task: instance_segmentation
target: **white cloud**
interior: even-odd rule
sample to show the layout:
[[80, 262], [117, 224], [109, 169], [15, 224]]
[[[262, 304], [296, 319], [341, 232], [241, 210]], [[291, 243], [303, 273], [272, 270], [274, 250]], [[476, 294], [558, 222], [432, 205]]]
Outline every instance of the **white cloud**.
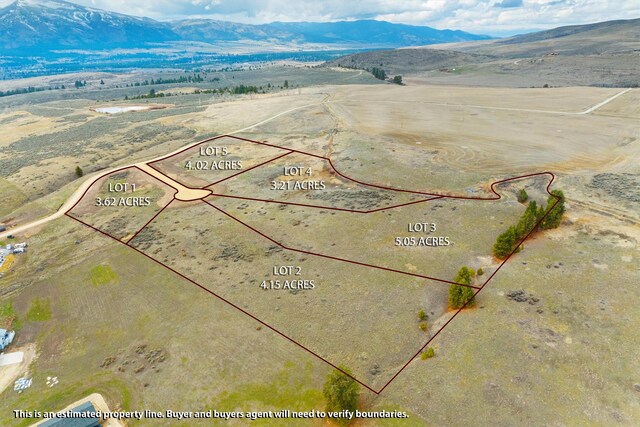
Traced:
[[[636, 0], [374, 0], [356, 1], [334, 0], [72, 0], [78, 4], [122, 13], [149, 17], [162, 20], [180, 19], [188, 17], [205, 17], [249, 23], [263, 23], [277, 21], [326, 21], [364, 19], [382, 19], [394, 22], [464, 30], [478, 33], [493, 34], [514, 33], [523, 30], [551, 28], [562, 25], [580, 24], [615, 19], [626, 19], [640, 17], [640, 3]], [[0, 0], [0, 7], [9, 4], [11, 0]]]

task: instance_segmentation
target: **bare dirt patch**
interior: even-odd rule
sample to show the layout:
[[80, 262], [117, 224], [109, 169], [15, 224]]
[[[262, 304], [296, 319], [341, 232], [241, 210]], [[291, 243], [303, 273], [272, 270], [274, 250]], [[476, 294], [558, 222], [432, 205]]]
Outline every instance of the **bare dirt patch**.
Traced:
[[31, 364], [37, 357], [35, 344], [28, 344], [23, 346], [10, 348], [10, 352], [15, 352], [20, 351], [24, 352], [24, 357], [21, 363], [0, 367], [0, 395], [9, 387], [13, 384], [15, 380], [28, 371], [28, 369]]
[[123, 113], [145, 111], [163, 109], [169, 107], [169, 105], [157, 104], [151, 105], [128, 105], [116, 106], [116, 105], [104, 107], [93, 107], [89, 110], [96, 112], [106, 114], [119, 114]]

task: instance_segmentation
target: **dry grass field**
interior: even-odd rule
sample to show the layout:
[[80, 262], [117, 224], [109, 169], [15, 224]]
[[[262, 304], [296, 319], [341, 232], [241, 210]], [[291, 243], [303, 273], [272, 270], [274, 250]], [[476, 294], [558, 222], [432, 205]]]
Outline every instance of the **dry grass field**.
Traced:
[[[90, 111], [91, 101], [63, 101], [6, 112], [0, 118], [0, 132], [9, 131], [20, 148], [5, 164], [1, 198], [12, 206], [1, 211], [0, 221], [19, 222], [51, 212], [81, 183], [70, 176], [77, 163], [88, 164], [87, 172], [157, 157], [206, 136], [229, 133], [331, 158], [335, 168], [356, 179], [385, 186], [453, 195], [488, 196], [493, 181], [548, 170], [567, 197], [567, 214], [559, 229], [538, 233], [505, 266], [478, 296], [476, 308], [462, 311], [433, 342], [435, 358], [414, 361], [379, 395], [363, 390], [360, 404], [364, 409], [404, 409], [412, 417], [407, 422], [361, 421], [357, 426], [475, 425], [636, 425], [640, 419], [640, 363], [636, 355], [640, 341], [633, 325], [638, 324], [640, 236], [638, 89], [631, 90], [593, 112], [578, 115], [622, 90], [594, 88], [503, 89], [412, 85], [355, 85], [310, 87], [278, 93], [183, 105], [156, 111], [106, 117]], [[17, 345], [36, 343], [38, 356], [30, 369], [35, 384], [23, 394], [3, 391], [0, 401], [0, 425], [29, 425], [11, 418], [13, 408], [55, 410], [94, 391], [102, 394], [111, 408], [258, 410], [323, 408], [322, 385], [331, 368], [323, 362], [232, 307], [138, 253], [65, 217], [18, 237], [29, 242], [29, 250], [0, 281], [0, 306], [10, 302], [19, 322]], [[376, 385], [406, 362], [388, 349], [411, 348], [426, 336], [417, 326], [419, 309], [434, 313], [430, 321], [434, 327], [447, 320], [445, 283], [430, 294], [414, 280], [403, 281], [395, 274], [333, 266], [324, 260], [280, 251], [208, 207], [174, 203], [132, 243], [152, 256], [202, 280], [205, 287], [238, 300], [239, 307], [255, 310], [317, 348], [320, 354], [351, 366]], [[357, 234], [353, 223], [327, 213], [218, 198], [213, 202], [298, 244], [423, 270], [433, 267], [448, 280], [461, 264], [492, 267], [491, 242], [524, 208], [512, 198], [519, 185], [512, 185], [501, 202], [461, 202], [455, 211], [445, 209], [456, 201], [435, 201], [361, 222], [363, 229], [377, 231], [383, 218], [405, 223], [416, 215], [433, 214], [459, 243], [451, 259], [425, 251], [405, 256], [374, 245], [363, 232], [365, 251], [349, 242]], [[319, 284], [316, 294], [248, 292], [276, 263], [299, 263]], [[36, 299], [48, 301], [52, 312], [49, 319], [28, 320], [27, 314]], [[248, 179], [221, 189], [249, 194], [255, 183]], [[526, 184], [533, 198], [545, 200], [537, 180]], [[61, 383], [50, 389], [43, 381], [49, 374], [58, 376]], [[130, 425], [194, 425], [145, 421]], [[93, 280], [102, 271], [109, 271], [109, 280]], [[385, 239], [398, 231], [388, 224]], [[512, 292], [522, 290], [524, 297], [519, 303]], [[325, 426], [323, 420], [299, 425]], [[433, 202], [446, 207], [432, 213]]]

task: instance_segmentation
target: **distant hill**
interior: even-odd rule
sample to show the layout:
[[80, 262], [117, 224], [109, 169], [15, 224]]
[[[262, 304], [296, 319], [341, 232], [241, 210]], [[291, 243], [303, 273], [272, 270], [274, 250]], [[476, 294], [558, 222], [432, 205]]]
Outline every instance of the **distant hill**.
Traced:
[[389, 74], [409, 74], [431, 70], [437, 70], [443, 68], [450, 68], [472, 63], [485, 63], [496, 59], [495, 57], [450, 50], [426, 49], [395, 49], [393, 50], [379, 50], [342, 56], [326, 63], [325, 66], [336, 66], [361, 69], [371, 69], [375, 67], [384, 69]]
[[445, 46], [437, 46], [440, 48], [494, 55], [513, 58], [528, 57], [547, 54], [555, 52], [565, 55], [585, 55], [624, 54], [640, 51], [640, 19], [633, 19], [629, 20], [616, 20], [584, 25], [567, 26], [501, 39], [479, 42], [462, 43]]
[[502, 40], [497, 44], [506, 44], [529, 43], [539, 41], [555, 39], [562, 39], [565, 41], [574, 36], [582, 38], [593, 38], [618, 39], [616, 40], [625, 39], [640, 40], [640, 19], [634, 19], [630, 20], [617, 20], [581, 25], [559, 27], [554, 29], [541, 31], [528, 34], [518, 35]]
[[18, 0], [4, 8], [0, 9], [0, 48], [7, 50], [30, 51], [43, 51], [55, 49], [94, 49], [142, 47], [149, 44], [170, 41], [190, 41], [212, 43], [223, 41], [253, 41], [294, 44], [333, 44], [374, 47], [394, 47], [488, 39], [489, 37], [451, 30], [439, 30], [428, 27], [414, 26], [371, 20], [325, 23], [301, 22], [279, 22], [261, 25], [251, 25], [203, 19], [193, 19], [170, 22], [160, 22], [147, 18], [136, 17], [85, 7], [60, 0]]
[[421, 81], [439, 84], [487, 85], [524, 87], [549, 85], [556, 86], [585, 85], [620, 87], [638, 87], [640, 83], [640, 18], [564, 27], [501, 39], [454, 43], [365, 52], [342, 56], [327, 62], [325, 66], [339, 66], [363, 69], [381, 68], [390, 76], [396, 75], [417, 78]]

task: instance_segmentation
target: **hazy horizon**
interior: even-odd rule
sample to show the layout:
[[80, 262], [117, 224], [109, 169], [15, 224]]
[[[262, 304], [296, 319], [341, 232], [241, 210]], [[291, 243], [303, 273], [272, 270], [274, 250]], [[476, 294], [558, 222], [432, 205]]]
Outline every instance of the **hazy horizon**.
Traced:
[[[500, 37], [543, 30], [568, 25], [576, 25], [620, 19], [631, 19], [640, 16], [640, 3], [627, 0], [610, 1], [592, 0], [430, 0], [422, 1], [406, 0], [390, 2], [382, 0], [374, 0], [352, 4], [334, 0], [320, 2], [308, 0], [303, 0], [292, 3], [282, 0], [264, 2], [257, 0], [160, 0], [156, 1], [92, 0], [78, 0], [69, 2], [88, 7], [163, 21], [186, 19], [211, 19], [250, 24], [264, 24], [274, 22], [329, 22], [371, 19], [409, 25], [427, 26], [439, 29], [461, 30], [473, 33]], [[5, 7], [15, 1], [9, 0], [0, 0], [0, 7]], [[46, 3], [48, 0], [20, 0], [32, 3]]]

